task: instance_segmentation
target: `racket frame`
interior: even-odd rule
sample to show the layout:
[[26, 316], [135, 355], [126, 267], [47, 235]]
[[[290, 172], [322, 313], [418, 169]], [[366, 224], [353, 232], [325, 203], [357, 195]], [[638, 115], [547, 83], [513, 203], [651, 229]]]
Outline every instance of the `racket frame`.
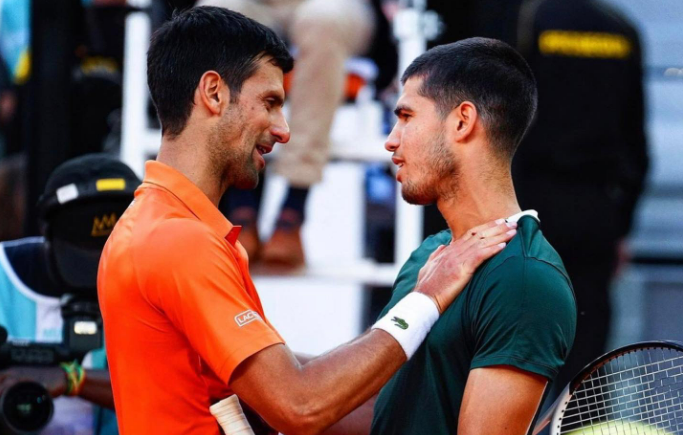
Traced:
[[664, 348], [677, 350], [683, 353], [683, 343], [670, 340], [655, 340], [634, 343], [612, 350], [597, 358], [583, 368], [562, 391], [558, 398], [553, 404], [540, 418], [534, 428], [532, 434], [536, 435], [542, 431], [550, 423], [551, 435], [558, 435], [562, 419], [572, 396], [582, 383], [589, 375], [619, 356], [638, 350], [645, 349]]

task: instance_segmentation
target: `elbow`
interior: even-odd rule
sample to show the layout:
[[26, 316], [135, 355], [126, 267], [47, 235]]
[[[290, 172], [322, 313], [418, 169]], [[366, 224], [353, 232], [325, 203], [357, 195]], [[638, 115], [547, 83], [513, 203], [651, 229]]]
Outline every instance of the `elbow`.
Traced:
[[286, 435], [312, 435], [319, 434], [332, 424], [331, 418], [321, 407], [310, 403], [291, 404], [283, 410], [279, 424], [274, 428]]

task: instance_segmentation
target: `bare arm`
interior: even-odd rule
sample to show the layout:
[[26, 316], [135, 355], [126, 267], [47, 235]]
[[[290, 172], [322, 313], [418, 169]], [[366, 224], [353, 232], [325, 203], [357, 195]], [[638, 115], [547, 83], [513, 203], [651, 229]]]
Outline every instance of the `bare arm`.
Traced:
[[462, 435], [525, 435], [528, 431], [542, 398], [547, 382], [545, 377], [509, 366], [495, 366], [471, 370], [469, 375], [459, 416], [458, 433]]
[[[396, 340], [387, 331], [373, 330], [355, 340], [308, 362], [302, 366], [291, 351], [285, 345], [273, 345], [248, 358], [235, 370], [230, 381], [231, 389], [274, 428], [285, 433], [315, 434], [319, 433], [368, 400], [381, 388], [406, 360], [406, 355]], [[476, 269], [482, 262], [502, 249], [501, 244], [515, 235], [505, 224], [498, 222], [484, 225], [472, 230], [449, 246], [438, 248], [421, 271], [415, 290], [429, 295], [441, 312], [450, 304], [464, 287]]]
[[105, 370], [86, 369], [86, 378], [79, 396], [84, 399], [100, 406], [114, 410], [114, 405], [113, 395], [109, 371]]
[[[374, 412], [374, 407], [377, 396], [377, 393], [371, 398], [333, 425], [324, 431], [323, 435], [366, 435], [370, 433], [371, 425]], [[296, 353], [296, 359], [303, 365], [315, 358], [313, 355]]]
[[396, 340], [384, 331], [374, 330], [300, 367], [290, 350], [284, 345], [272, 346], [256, 354], [240, 365], [233, 375], [230, 385], [234, 392], [265, 419], [268, 424], [283, 433], [319, 433], [373, 396], [406, 360], [405, 354]]

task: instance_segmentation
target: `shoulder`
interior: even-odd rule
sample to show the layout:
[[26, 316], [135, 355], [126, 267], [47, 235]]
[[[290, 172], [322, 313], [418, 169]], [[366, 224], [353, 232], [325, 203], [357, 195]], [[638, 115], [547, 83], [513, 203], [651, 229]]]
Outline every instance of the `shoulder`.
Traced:
[[410, 255], [408, 262], [415, 261], [422, 262], [424, 263], [437, 248], [442, 245], [449, 244], [453, 238], [450, 230], [444, 230], [436, 234], [427, 237], [417, 249]]
[[503, 263], [492, 269], [481, 280], [470, 298], [470, 309], [474, 316], [490, 316], [499, 317], [506, 322], [513, 321], [525, 323], [544, 323], [548, 325], [556, 323], [568, 326], [568, 331], [576, 320], [577, 307], [571, 283], [565, 274], [554, 265], [538, 259], [519, 255], [508, 257]]
[[413, 251], [408, 259], [402, 267], [397, 278], [396, 283], [408, 277], [417, 278], [417, 274], [427, 261], [429, 257], [439, 246], [450, 243], [451, 239], [451, 233], [448, 229], [427, 237], [418, 248]]
[[206, 224], [196, 219], [180, 217], [162, 220], [143, 234], [139, 234], [137, 239], [134, 243], [134, 250], [151, 256], [160, 257], [168, 261], [181, 260], [190, 262], [195, 254], [204, 254], [215, 251], [227, 251], [224, 240]]
[[385, 313], [403, 297], [414, 288], [420, 269], [424, 266], [432, 252], [433, 252], [441, 245], [450, 243], [451, 239], [451, 234], [449, 230], [444, 230], [434, 235], [427, 237], [417, 249], [413, 251], [408, 259], [401, 268], [397, 276], [393, 286], [391, 299], [380, 316]]
[[198, 271], [221, 273], [227, 272], [232, 273], [239, 268], [236, 257], [227, 246], [227, 241], [221, 237], [206, 224], [194, 219], [181, 217], [166, 219], [145, 230], [143, 234], [137, 234], [130, 240], [131, 256], [126, 260], [131, 262], [140, 283], [144, 283], [151, 279], [156, 282], [176, 281], [185, 277], [196, 277]]
[[525, 217], [519, 220], [518, 232], [505, 249], [481, 268], [475, 279], [482, 299], [494, 293], [496, 301], [502, 299], [507, 303], [532, 305], [537, 304], [543, 306], [556, 303], [566, 308], [568, 313], [575, 311], [574, 295], [570, 280], [559, 256], [543, 235], [538, 221], [530, 217]]

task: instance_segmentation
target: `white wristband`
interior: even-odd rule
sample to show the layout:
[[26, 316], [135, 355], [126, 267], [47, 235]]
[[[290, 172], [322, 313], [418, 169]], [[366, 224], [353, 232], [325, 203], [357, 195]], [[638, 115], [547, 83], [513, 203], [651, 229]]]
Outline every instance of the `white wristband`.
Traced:
[[389, 312], [375, 323], [371, 329], [382, 329], [394, 337], [402, 347], [408, 359], [415, 353], [430, 330], [439, 317], [439, 312], [437, 306], [427, 295], [416, 292], [412, 292], [399, 301]]
[[255, 435], [242, 409], [237, 395], [232, 395], [211, 406], [210, 407], [210, 412], [217, 420], [226, 435]]

